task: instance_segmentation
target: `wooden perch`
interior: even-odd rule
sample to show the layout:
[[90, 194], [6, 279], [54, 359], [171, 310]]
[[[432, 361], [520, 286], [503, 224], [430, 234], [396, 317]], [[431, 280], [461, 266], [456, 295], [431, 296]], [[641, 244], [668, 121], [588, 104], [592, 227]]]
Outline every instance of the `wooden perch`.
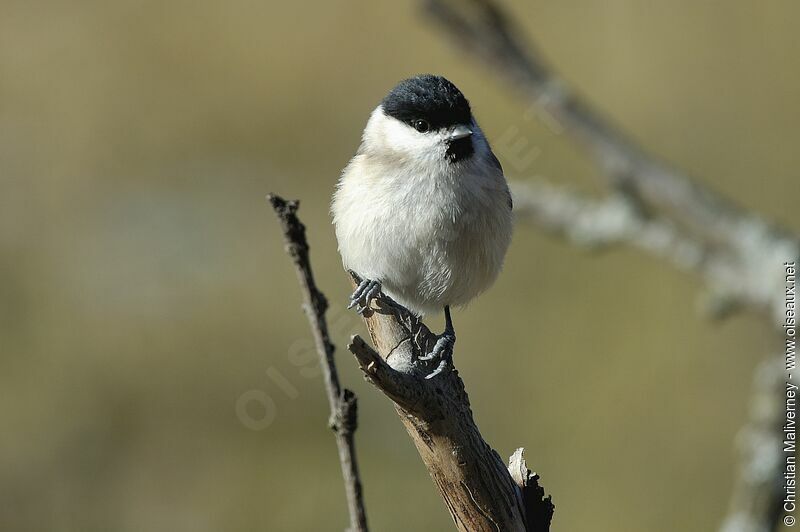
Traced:
[[367, 532], [368, 528], [359, 471], [356, 458], [354, 435], [357, 425], [357, 398], [353, 392], [341, 387], [336, 366], [333, 358], [334, 346], [330, 340], [325, 315], [327, 308], [327, 300], [315, 283], [309, 257], [309, 248], [305, 234], [305, 226], [301, 223], [296, 214], [299, 205], [299, 201], [287, 201], [277, 195], [269, 194], [268, 198], [280, 221], [284, 235], [287, 252], [294, 262], [299, 282], [303, 293], [304, 303], [303, 307], [307, 315], [319, 357], [327, 395], [331, 410], [329, 424], [335, 435], [344, 482], [350, 518], [350, 532]]
[[[454, 368], [431, 379], [424, 379], [434, 368], [418, 359], [433, 347], [436, 337], [417, 317], [385, 295], [381, 295], [363, 315], [376, 351], [356, 335], [348, 347], [355, 356], [367, 379], [394, 402], [396, 410], [445, 502], [458, 529], [466, 532], [547, 531], [555, 508], [538, 483], [538, 476], [532, 475], [526, 466], [520, 448], [512, 457], [510, 465], [506, 466], [498, 454], [485, 442], [474, 421], [463, 382]], [[352, 275], [353, 287], [360, 279]]]

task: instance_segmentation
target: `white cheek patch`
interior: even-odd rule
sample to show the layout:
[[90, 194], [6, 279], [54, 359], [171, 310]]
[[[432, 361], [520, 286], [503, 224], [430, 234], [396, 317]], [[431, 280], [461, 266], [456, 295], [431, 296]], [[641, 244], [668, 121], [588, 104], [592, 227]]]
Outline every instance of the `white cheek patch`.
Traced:
[[391, 149], [408, 154], [413, 154], [418, 156], [424, 153], [437, 148], [440, 143], [440, 136], [435, 132], [420, 133], [410, 126], [393, 118], [387, 118], [385, 122], [385, 140]]
[[410, 126], [392, 117], [387, 116], [379, 106], [372, 113], [364, 133], [364, 140], [367, 145], [390, 154], [399, 155], [405, 158], [417, 159], [440, 158], [444, 156], [444, 146], [442, 133], [435, 131], [420, 133]]

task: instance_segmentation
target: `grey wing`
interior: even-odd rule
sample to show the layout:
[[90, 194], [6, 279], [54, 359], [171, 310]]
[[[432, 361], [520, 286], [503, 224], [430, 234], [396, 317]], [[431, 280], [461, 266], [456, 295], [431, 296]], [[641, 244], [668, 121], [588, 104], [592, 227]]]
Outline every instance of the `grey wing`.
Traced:
[[[495, 167], [503, 175], [503, 170], [502, 166], [500, 162], [490, 149], [490, 161], [493, 167]], [[506, 190], [508, 206], [510, 210], [513, 210], [513, 202], [509, 188], [506, 185]]]

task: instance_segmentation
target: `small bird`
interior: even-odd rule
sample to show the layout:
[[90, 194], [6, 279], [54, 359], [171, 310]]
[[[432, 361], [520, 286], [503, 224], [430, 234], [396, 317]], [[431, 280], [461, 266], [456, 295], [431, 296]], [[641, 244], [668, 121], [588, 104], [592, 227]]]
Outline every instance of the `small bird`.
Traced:
[[469, 102], [455, 85], [443, 77], [426, 74], [404, 80], [394, 87], [371, 114], [364, 131], [359, 149], [343, 171], [333, 197], [332, 212], [339, 249], [345, 268], [353, 271], [363, 279], [351, 297], [350, 308], [357, 305], [361, 314], [381, 291], [419, 316], [444, 310], [446, 325], [431, 352], [419, 358], [438, 362], [437, 368], [426, 377], [431, 378], [443, 371], [451, 360], [455, 338], [449, 307], [465, 305], [492, 284], [500, 272], [512, 235], [512, 200], [501, 166], [472, 114]]

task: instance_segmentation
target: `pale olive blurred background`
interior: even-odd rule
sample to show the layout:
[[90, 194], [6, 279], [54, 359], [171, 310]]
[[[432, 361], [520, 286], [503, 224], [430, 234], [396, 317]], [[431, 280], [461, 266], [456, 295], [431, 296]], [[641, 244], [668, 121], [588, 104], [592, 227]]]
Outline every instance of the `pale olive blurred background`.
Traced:
[[[368, 113], [397, 80], [423, 71], [445, 74], [465, 92], [491, 141], [515, 126], [541, 154], [523, 173], [506, 164], [509, 178], [539, 177], [587, 191], [599, 191], [593, 164], [570, 140], [523, 116], [526, 108], [508, 88], [454, 48], [416, 11], [416, 4], [403, 2], [99, 1], [0, 1], [0, 507], [0, 529], [11, 531], [245, 531], [342, 530], [347, 518], [333, 436], [326, 427], [327, 409], [293, 272], [265, 196], [271, 190], [301, 200], [316, 273], [332, 304], [330, 316], [342, 378], [360, 397], [358, 444], [370, 522], [376, 531], [451, 530], [448, 514], [387, 400], [363, 381], [344, 345], [362, 324], [343, 309], [349, 289], [335, 246], [327, 205], [338, 173], [353, 154]], [[625, 249], [594, 256], [528, 226], [518, 226], [503, 275], [493, 289], [454, 317], [459, 336], [457, 360], [483, 434], [504, 457], [521, 445], [557, 504], [553, 530], [712, 531], [725, 513], [734, 472], [734, 436], [745, 418], [753, 367], [776, 347], [767, 322], [747, 314], [714, 324], [696, 313], [702, 283], [650, 258]], [[506, 3], [564, 79], [644, 145], [747, 207], [800, 231], [794, 211], [800, 151], [799, 5], [788, 0], [764, 2], [516, 1]]]

